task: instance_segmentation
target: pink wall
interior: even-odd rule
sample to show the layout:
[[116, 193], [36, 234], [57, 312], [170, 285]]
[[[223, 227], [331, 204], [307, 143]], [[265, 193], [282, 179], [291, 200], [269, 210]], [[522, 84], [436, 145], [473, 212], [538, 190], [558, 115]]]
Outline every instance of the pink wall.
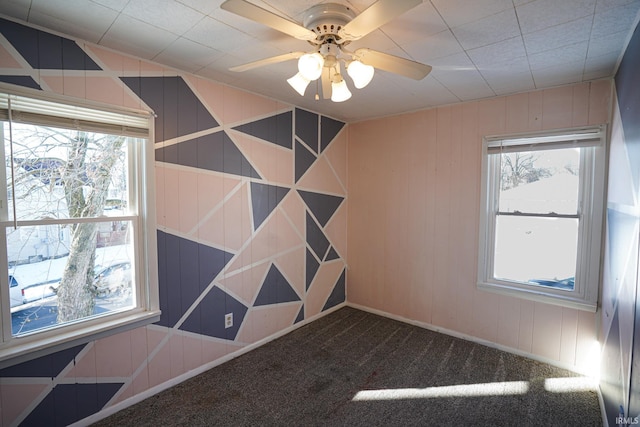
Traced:
[[596, 314], [476, 290], [481, 151], [482, 136], [568, 127], [608, 122], [611, 91], [610, 80], [569, 86], [441, 107], [409, 114], [351, 124], [349, 130], [348, 169], [348, 302], [474, 337], [564, 364], [586, 369], [597, 335]]

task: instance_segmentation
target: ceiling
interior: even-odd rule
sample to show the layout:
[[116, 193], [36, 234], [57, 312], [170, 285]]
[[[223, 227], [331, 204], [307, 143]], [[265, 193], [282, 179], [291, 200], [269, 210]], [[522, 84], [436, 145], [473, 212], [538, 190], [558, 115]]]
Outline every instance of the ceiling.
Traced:
[[[350, 50], [366, 47], [432, 65], [434, 70], [424, 79], [417, 81], [379, 70], [367, 88], [358, 90], [350, 86], [354, 97], [342, 103], [314, 99], [313, 82], [304, 98], [297, 94], [285, 81], [297, 71], [296, 61], [290, 61], [240, 73], [228, 71], [230, 67], [293, 51], [310, 50], [309, 44], [220, 9], [221, 0], [0, 0], [0, 14], [141, 58], [169, 66], [350, 122], [441, 105], [609, 77], [615, 73], [625, 47], [638, 21], [640, 0], [428, 0], [349, 46]], [[297, 22], [302, 22], [305, 10], [323, 0], [249, 0], [261, 7]], [[332, 0], [347, 5], [358, 14], [376, 1], [372, 0]]]

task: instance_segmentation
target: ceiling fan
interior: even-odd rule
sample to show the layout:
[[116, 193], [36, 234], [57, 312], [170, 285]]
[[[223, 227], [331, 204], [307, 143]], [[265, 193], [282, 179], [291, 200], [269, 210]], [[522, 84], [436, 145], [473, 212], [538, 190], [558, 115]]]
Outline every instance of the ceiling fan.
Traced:
[[[231, 71], [241, 72], [272, 64], [298, 59], [298, 73], [286, 80], [302, 97], [311, 81], [320, 79], [323, 97], [339, 103], [350, 98], [351, 94], [342, 75], [340, 63], [343, 63], [356, 88], [364, 88], [374, 76], [374, 68], [394, 73], [417, 80], [423, 79], [432, 70], [431, 66], [367, 48], [359, 48], [352, 52], [345, 47], [350, 43], [365, 36], [396, 17], [421, 4], [423, 0], [379, 0], [357, 15], [347, 6], [334, 3], [323, 3], [312, 7], [306, 11], [302, 25], [271, 12], [245, 0], [226, 0], [220, 7], [225, 10], [267, 26], [301, 40], [306, 41], [314, 47], [308, 52], [298, 51], [259, 60], [230, 68]], [[320, 99], [317, 92], [316, 99]]]

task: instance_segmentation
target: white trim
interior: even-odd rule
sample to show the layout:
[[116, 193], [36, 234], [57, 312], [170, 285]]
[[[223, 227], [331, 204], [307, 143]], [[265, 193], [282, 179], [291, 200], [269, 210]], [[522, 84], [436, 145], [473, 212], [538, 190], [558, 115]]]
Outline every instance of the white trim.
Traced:
[[124, 409], [183, 382], [198, 375], [260, 347], [312, 322], [336, 311], [348, 305], [346, 302], [337, 305], [305, 320], [299, 322], [271, 335], [215, 360], [207, 363], [164, 382], [104, 409], [70, 425], [70, 427], [79, 427], [89, 425], [97, 422]]

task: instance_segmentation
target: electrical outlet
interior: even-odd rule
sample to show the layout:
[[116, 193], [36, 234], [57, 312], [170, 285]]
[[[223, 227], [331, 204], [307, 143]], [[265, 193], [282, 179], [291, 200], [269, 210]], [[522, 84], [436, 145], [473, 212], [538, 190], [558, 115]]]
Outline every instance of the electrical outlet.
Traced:
[[233, 313], [229, 313], [225, 315], [225, 329], [233, 326]]

